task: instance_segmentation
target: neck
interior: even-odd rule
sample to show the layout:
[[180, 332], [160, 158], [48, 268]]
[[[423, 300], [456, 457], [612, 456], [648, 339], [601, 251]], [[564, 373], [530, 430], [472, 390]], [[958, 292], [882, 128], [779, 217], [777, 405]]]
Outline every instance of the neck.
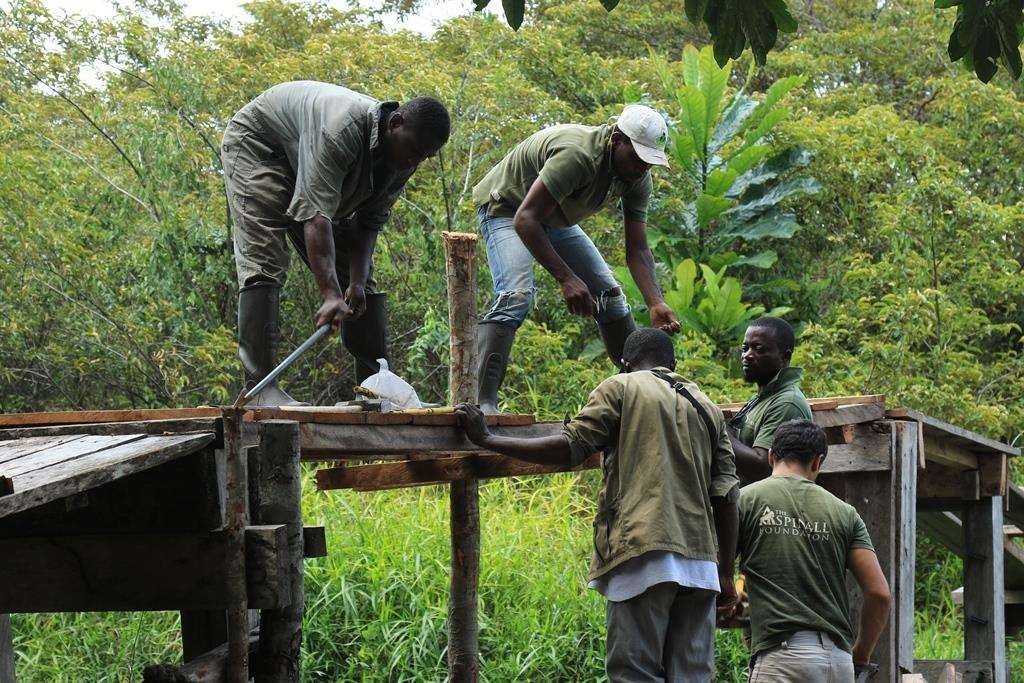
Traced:
[[797, 463], [792, 463], [785, 460], [775, 462], [771, 476], [798, 476], [806, 479], [812, 481], [814, 480], [814, 476], [809, 467], [805, 467]]
[[673, 366], [665, 366], [664, 364], [651, 362], [636, 362], [629, 365], [630, 371], [645, 371], [652, 370], [658, 367], [666, 367], [671, 372], [675, 371]]
[[761, 380], [758, 380], [757, 383], [759, 390], [762, 390], [769, 384], [785, 369], [790, 366], [784, 365], [779, 368], [770, 376]]

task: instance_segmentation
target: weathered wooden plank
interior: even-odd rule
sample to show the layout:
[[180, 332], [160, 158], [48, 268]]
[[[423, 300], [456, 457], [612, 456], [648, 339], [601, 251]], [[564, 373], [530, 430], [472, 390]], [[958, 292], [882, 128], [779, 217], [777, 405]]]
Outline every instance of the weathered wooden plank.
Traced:
[[[384, 426], [368, 425], [357, 426], [308, 423], [300, 423], [300, 434], [303, 460], [331, 460], [344, 459], [348, 453], [363, 459], [378, 459], [383, 456], [415, 452], [438, 451], [457, 451], [478, 452], [482, 450], [467, 439], [461, 429], [456, 427], [409, 425]], [[520, 426], [496, 426], [491, 429], [497, 434], [531, 437], [561, 433], [562, 422], [540, 422], [532, 425]]]
[[0, 442], [0, 465], [4, 464], [37, 452], [61, 445], [73, 440], [84, 438], [82, 433], [69, 436], [58, 437], [46, 436], [36, 436], [12, 441]]
[[[869, 404], [874, 403], [884, 404], [885, 400], [885, 395], [877, 395], [850, 396], [830, 397], [821, 397], [808, 399], [808, 403], [812, 411], [831, 410], [841, 405]], [[728, 403], [724, 404], [719, 404], [719, 408], [730, 417], [732, 413], [738, 412], [744, 407], [745, 403]]]
[[13, 636], [10, 619], [7, 614], [0, 614], [0, 683], [16, 683], [15, 652], [13, 646]]
[[[226, 607], [224, 562], [226, 554], [226, 535], [223, 530], [206, 533], [176, 534], [118, 534], [103, 536], [75, 536], [0, 540], [0, 612], [136, 611], [199, 609], [222, 609]], [[283, 562], [287, 539], [283, 524], [246, 528], [246, 550], [251, 571], [247, 576], [247, 592], [254, 606], [271, 608], [285, 605], [290, 599]]]
[[[429, 426], [453, 426], [457, 424], [457, 417], [452, 413], [443, 413], [425, 414], [401, 411], [390, 412], [356, 411], [350, 410], [348, 406], [333, 407], [304, 407], [256, 408], [251, 411], [251, 416], [254, 421], [274, 420], [289, 420], [302, 423], [353, 425], [396, 425], [419, 424]], [[532, 424], [537, 421], [532, 415], [520, 414], [487, 415], [488, 425], [517, 426]]]
[[95, 487], [156, 466], [201, 449], [213, 440], [213, 434], [189, 434], [169, 436], [151, 436], [142, 441], [136, 441], [89, 455], [36, 472], [32, 472], [13, 478], [15, 493], [0, 498], [0, 518], [42, 505], [51, 501], [88, 490]]
[[[225, 683], [228, 679], [227, 665], [228, 655], [228, 646], [226, 642], [180, 665], [170, 665], [164, 664], [147, 666], [143, 672], [143, 683]], [[258, 645], [258, 634], [250, 633], [248, 641], [248, 657], [250, 661], [254, 659]]]
[[924, 440], [926, 457], [929, 462], [934, 462], [957, 469], [966, 470], [977, 470], [979, 457], [975, 452], [965, 449], [960, 443], [942, 438], [926, 428]]
[[941, 679], [948, 666], [952, 665], [956, 676], [955, 683], [992, 683], [993, 661], [935, 660], [914, 660], [914, 671], [923, 675], [928, 683], [947, 683]]
[[1008, 457], [1004, 454], [993, 454], [979, 458], [980, 496], [1005, 496], [1008, 484]]
[[893, 488], [895, 499], [895, 527], [894, 549], [896, 556], [896, 584], [893, 589], [894, 604], [896, 663], [905, 671], [912, 671], [914, 660], [914, 605], [917, 526], [916, 515], [918, 447], [919, 443], [918, 434], [919, 424], [915, 422], [893, 422], [895, 437], [895, 446], [893, 454]]
[[412, 486], [438, 484], [470, 478], [483, 479], [556, 473], [598, 468], [601, 464], [600, 454], [596, 454], [576, 467], [532, 464], [494, 453], [483, 453], [473, 455], [448, 457], [415, 461], [402, 461], [390, 463], [321, 469], [317, 471], [317, 489], [324, 490], [351, 488], [362, 491], [381, 490]]
[[908, 419], [925, 423], [925, 436], [937, 436], [942, 440], [957, 443], [964, 449], [981, 452], [993, 452], [1002, 453], [1012, 457], [1020, 454], [1020, 449], [981, 435], [974, 432], [926, 415], [916, 410], [904, 408], [897, 408], [886, 411], [887, 417], [895, 419]]
[[1001, 497], [989, 497], [966, 505], [963, 518], [964, 538], [964, 654], [966, 660], [984, 660], [993, 662], [993, 680], [999, 682], [1007, 681], [1003, 558], [1004, 549], [1002, 502]]
[[77, 411], [0, 414], [0, 427], [17, 427], [108, 422], [119, 422], [210, 417], [220, 417], [222, 409], [211, 407], [203, 408], [177, 408]]
[[146, 435], [136, 434], [137, 435], [101, 436], [89, 435], [52, 448], [43, 449], [10, 462], [0, 465], [0, 472], [13, 478], [32, 472], [38, 472], [58, 464], [65, 463], [90, 454], [97, 454], [101, 456], [101, 452], [119, 446], [146, 439]]
[[883, 419], [885, 415], [885, 410], [882, 404], [874, 403], [870, 404], [842, 405], [832, 410], [812, 412], [813, 421], [820, 427], [825, 428], [875, 421]]
[[918, 501], [933, 499], [960, 499], [964, 491], [961, 475], [962, 471], [937, 463], [931, 463], [928, 468], [918, 471], [917, 484]]
[[222, 420], [218, 417], [173, 419], [124, 422], [109, 422], [0, 429], [0, 449], [5, 440], [60, 436], [94, 434], [98, 435], [139, 434], [160, 435], [186, 433], [213, 432], [217, 435], [215, 442], [216, 447], [222, 447]]

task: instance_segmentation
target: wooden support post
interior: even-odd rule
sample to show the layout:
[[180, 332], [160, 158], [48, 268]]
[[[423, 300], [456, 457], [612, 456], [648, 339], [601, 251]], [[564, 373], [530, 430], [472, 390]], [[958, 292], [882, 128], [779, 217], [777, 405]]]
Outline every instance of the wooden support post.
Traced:
[[994, 665], [994, 682], [1001, 683], [1008, 681], [1005, 639], [1005, 614], [1003, 544], [1003, 500], [1001, 496], [992, 496], [965, 504], [963, 521], [964, 535], [964, 660], [991, 660]]
[[301, 480], [298, 423], [292, 421], [272, 420], [259, 423], [259, 444], [251, 464], [256, 471], [252, 472], [254, 485], [254, 498], [253, 516], [261, 524], [284, 524], [287, 528], [287, 568], [290, 579], [291, 602], [286, 608], [261, 611], [259, 642], [254, 674], [256, 682], [295, 683], [299, 682], [302, 622], [304, 610], [303, 563], [304, 546], [301, 507]]
[[921, 441], [919, 437], [919, 422], [892, 422], [895, 433], [895, 442], [893, 452], [893, 472], [894, 523], [895, 585], [891, 589], [894, 599], [894, 625], [896, 665], [904, 672], [912, 672], [914, 664], [914, 605], [916, 550], [916, 487], [918, 463], [918, 451]]
[[[477, 616], [480, 538], [478, 481], [474, 479], [452, 482], [450, 491], [451, 569], [448, 620], [448, 650], [449, 680], [455, 683], [476, 682], [479, 673]], [[450, 389], [452, 403], [475, 402], [477, 397], [476, 352], [476, 235], [444, 232], [443, 237], [445, 248], [451, 342]]]
[[242, 447], [241, 430], [243, 411], [239, 408], [226, 408], [224, 412], [225, 452], [225, 526], [228, 533], [228, 550], [225, 563], [226, 577], [226, 594], [228, 599], [227, 620], [228, 644], [227, 683], [249, 683], [248, 663], [249, 623], [247, 608], [245, 553], [245, 528], [247, 524], [248, 488], [246, 454]]
[[15, 664], [15, 655], [13, 647], [13, 637], [9, 615], [4, 614], [0, 614], [0, 683], [16, 683]]

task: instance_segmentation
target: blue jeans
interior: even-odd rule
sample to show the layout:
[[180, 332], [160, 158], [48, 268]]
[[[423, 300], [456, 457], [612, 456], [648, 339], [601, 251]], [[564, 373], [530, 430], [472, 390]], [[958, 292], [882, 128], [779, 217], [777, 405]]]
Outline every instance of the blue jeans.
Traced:
[[[479, 208], [478, 213], [481, 232], [485, 241], [495, 296], [493, 304], [481, 322], [502, 324], [516, 328], [526, 319], [535, 301], [536, 290], [533, 272], [534, 258], [516, 232], [511, 217], [488, 217], [484, 208]], [[597, 305], [594, 317], [598, 324], [610, 323], [629, 315], [631, 311], [621, 287], [593, 242], [577, 224], [566, 228], [544, 228], [555, 251], [587, 286]]]

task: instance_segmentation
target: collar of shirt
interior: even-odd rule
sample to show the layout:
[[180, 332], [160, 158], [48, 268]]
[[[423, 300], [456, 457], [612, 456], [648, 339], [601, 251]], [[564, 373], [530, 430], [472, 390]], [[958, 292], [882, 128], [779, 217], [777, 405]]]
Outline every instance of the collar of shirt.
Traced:
[[781, 369], [777, 375], [772, 380], [759, 390], [757, 396], [763, 399], [780, 392], [790, 386], [799, 382], [801, 378], [803, 370], [797, 367], [788, 366]]

